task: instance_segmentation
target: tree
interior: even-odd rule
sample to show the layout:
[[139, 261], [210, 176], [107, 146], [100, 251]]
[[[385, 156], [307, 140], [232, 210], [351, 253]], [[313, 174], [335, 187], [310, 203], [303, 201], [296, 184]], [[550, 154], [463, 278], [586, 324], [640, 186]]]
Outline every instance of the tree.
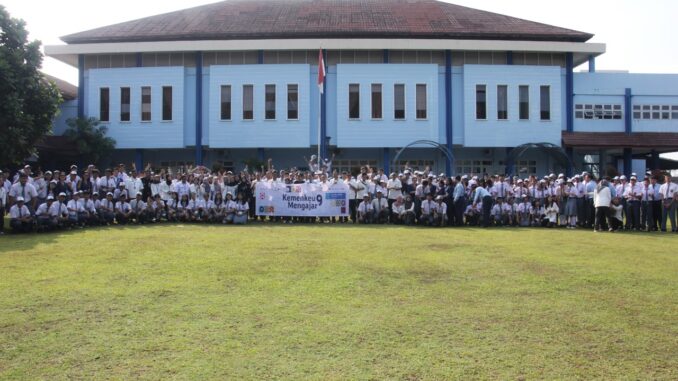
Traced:
[[43, 57], [40, 51], [40, 41], [27, 42], [28, 33], [22, 20], [11, 18], [8, 12], [0, 4], [0, 165], [20, 163], [35, 152], [35, 145], [38, 140], [51, 131], [53, 119], [57, 113], [61, 97], [56, 85], [47, 82], [39, 71]]
[[89, 163], [99, 164], [101, 160], [108, 157], [115, 148], [116, 140], [106, 136], [107, 131], [107, 127], [99, 125], [99, 121], [95, 118], [72, 118], [67, 120], [68, 128], [63, 135], [76, 145], [78, 154], [84, 165]]

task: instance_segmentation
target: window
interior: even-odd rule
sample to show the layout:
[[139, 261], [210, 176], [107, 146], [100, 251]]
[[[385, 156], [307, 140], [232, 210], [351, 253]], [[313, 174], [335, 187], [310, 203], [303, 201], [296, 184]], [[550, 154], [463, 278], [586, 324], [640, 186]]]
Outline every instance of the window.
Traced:
[[164, 86], [162, 89], [162, 100], [163, 104], [162, 115], [162, 121], [172, 121], [172, 86]]
[[243, 117], [242, 115], [243, 120], [253, 120], [253, 85], [243, 85]]
[[662, 108], [661, 119], [665, 120], [670, 119], [670, 106], [668, 105], [662, 105]]
[[497, 119], [502, 120], [508, 120], [508, 87], [505, 85], [497, 85]]
[[151, 121], [151, 87], [141, 87], [141, 121]]
[[642, 115], [643, 117], [643, 119], [651, 119], [651, 105], [643, 105], [642, 107], [643, 111]]
[[276, 117], [276, 85], [265, 85], [265, 120], [274, 120]]
[[633, 105], [633, 118], [641, 120], [678, 120], [678, 105]]
[[405, 120], [405, 84], [394, 84], [394, 119], [399, 120]]
[[231, 90], [231, 85], [221, 85], [221, 101], [220, 120], [231, 120], [231, 107], [232, 103]]
[[359, 88], [359, 84], [349, 84], [349, 119], [360, 119], [360, 111]]
[[100, 88], [100, 111], [99, 120], [103, 122], [108, 122], [110, 117], [109, 113], [110, 109], [110, 92], [109, 88]]
[[547, 121], [551, 119], [551, 115], [550, 108], [551, 110], [550, 101], [550, 86], [540, 86], [540, 117], [542, 121]]
[[298, 119], [298, 85], [294, 84], [289, 84], [287, 90], [287, 112], [288, 114], [287, 119], [294, 120]]
[[416, 119], [427, 119], [427, 88], [426, 84], [416, 84]]
[[[622, 105], [618, 104], [575, 104], [575, 119], [601, 120], [620, 120], [623, 118]], [[640, 106], [634, 106], [634, 117], [640, 117]]]
[[672, 116], [671, 116], [673, 120], [678, 120], [678, 105], [672, 105], [671, 107], [672, 113], [671, 111]]
[[372, 119], [382, 119], [382, 84], [371, 84], [371, 103], [372, 113], [371, 115]]
[[503, 161], [499, 161], [495, 164], [494, 160], [456, 160], [455, 163], [456, 174], [460, 174], [475, 175], [490, 174], [505, 173], [506, 169], [505, 165]]
[[660, 119], [660, 106], [658, 105], [652, 105], [652, 119]]
[[636, 119], [641, 119], [641, 106], [639, 105], [633, 105], [633, 118]]
[[360, 173], [360, 168], [363, 166], [368, 165], [373, 168], [377, 167], [377, 160], [341, 160], [335, 159], [332, 164], [332, 168], [340, 173], [347, 172], [353, 175], [356, 175]]
[[121, 96], [120, 100], [121, 104], [120, 115], [120, 121], [124, 122], [128, 122], [131, 120], [130, 111], [131, 92], [129, 87], [121, 87]]
[[514, 166], [515, 170], [523, 176], [536, 175], [537, 173], [537, 166], [536, 161], [532, 160], [519, 160], [521, 161], [516, 161]]
[[486, 85], [476, 85], [476, 119], [483, 120], [487, 119], [486, 94]]
[[529, 120], [529, 116], [530, 112], [529, 107], [529, 86], [519, 86], [519, 120]]

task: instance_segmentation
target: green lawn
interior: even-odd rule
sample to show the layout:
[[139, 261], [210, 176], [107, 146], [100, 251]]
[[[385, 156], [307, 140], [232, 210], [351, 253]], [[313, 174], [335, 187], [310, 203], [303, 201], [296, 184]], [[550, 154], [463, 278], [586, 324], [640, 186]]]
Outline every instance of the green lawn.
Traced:
[[678, 240], [675, 235], [593, 233], [589, 231], [508, 229], [429, 229], [384, 227], [255, 225], [243, 227], [168, 225], [148, 227], [105, 228], [41, 235], [0, 237], [0, 380], [236, 380], [255, 379], [296, 380], [605, 379], [678, 379]]

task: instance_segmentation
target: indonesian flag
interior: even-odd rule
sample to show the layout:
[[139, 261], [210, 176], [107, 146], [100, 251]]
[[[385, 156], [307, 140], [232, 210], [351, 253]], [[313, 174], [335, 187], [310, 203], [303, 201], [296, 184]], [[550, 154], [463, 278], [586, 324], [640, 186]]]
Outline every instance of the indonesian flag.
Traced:
[[321, 94], [324, 92], [324, 81], [326, 74], [322, 49], [320, 49], [319, 52], [319, 56], [318, 81], [317, 85], [318, 83], [319, 90]]

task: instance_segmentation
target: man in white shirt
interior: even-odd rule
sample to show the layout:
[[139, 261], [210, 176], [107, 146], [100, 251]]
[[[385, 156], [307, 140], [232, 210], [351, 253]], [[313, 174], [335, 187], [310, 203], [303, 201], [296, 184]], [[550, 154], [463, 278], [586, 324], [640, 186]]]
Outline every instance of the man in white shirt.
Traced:
[[36, 215], [38, 232], [48, 230], [54, 229], [57, 225], [57, 217], [51, 214], [50, 209], [54, 202], [54, 197], [50, 195], [47, 197], [45, 202], [38, 206], [35, 215]]
[[66, 204], [68, 212], [68, 217], [70, 224], [74, 225], [78, 225], [82, 226], [86, 222], [82, 218], [84, 211], [80, 202], [79, 203], [80, 195], [80, 191], [73, 193], [73, 198]]
[[447, 205], [444, 201], [444, 196], [440, 195], [436, 197], [436, 205], [433, 216], [435, 226], [446, 226], [448, 221], [447, 209]]
[[357, 219], [358, 223], [364, 224], [368, 224], [372, 223], [373, 219], [373, 207], [370, 201], [370, 196], [366, 192], [363, 196], [363, 201], [358, 205], [357, 214]]
[[124, 225], [128, 223], [132, 215], [132, 210], [130, 205], [127, 201], [127, 196], [123, 193], [120, 197], [120, 200], [116, 203], [115, 208], [116, 220], [118, 224]]
[[387, 197], [388, 199], [389, 207], [393, 206], [392, 205], [399, 196], [402, 196], [402, 183], [395, 172], [391, 174], [390, 178], [387, 182], [387, 189], [388, 193]]
[[82, 209], [79, 219], [82, 219], [84, 223], [93, 226], [97, 224], [99, 220], [96, 209], [94, 200], [92, 200], [90, 194], [87, 192], [81, 192], [81, 197], [79, 201]]
[[662, 207], [661, 230], [666, 233], [667, 229], [667, 218], [670, 219], [672, 227], [672, 232], [677, 232], [678, 230], [676, 216], [676, 210], [678, 206], [678, 202], [676, 199], [676, 195], [678, 192], [678, 185], [672, 182], [671, 176], [665, 175], [664, 182], [659, 188], [659, 192], [662, 202]]
[[113, 200], [113, 193], [107, 191], [105, 199], [101, 200], [99, 204], [98, 214], [101, 218], [102, 224], [111, 224], [114, 222], [115, 214], [115, 204]]
[[632, 230], [640, 230], [640, 217], [641, 203], [642, 189], [641, 185], [637, 183], [637, 176], [631, 176], [630, 183], [626, 188], [624, 193], [622, 196], [626, 199], [627, 205], [627, 227]]
[[58, 228], [59, 227], [65, 227], [69, 225], [68, 218], [68, 211], [67, 207], [65, 203], [66, 197], [66, 193], [62, 193], [64, 192], [58, 194], [57, 200], [54, 201], [50, 207], [50, 214], [56, 218]]
[[524, 195], [521, 203], [517, 206], [518, 220], [519, 226], [524, 227], [530, 227], [532, 220], [533, 209], [531, 204], [527, 195]]
[[389, 214], [389, 207], [388, 202], [383, 196], [383, 190], [379, 189], [376, 194], [376, 198], [372, 201], [372, 205], [374, 212], [374, 222], [380, 224], [388, 222]]
[[653, 207], [652, 203], [654, 199], [655, 192], [654, 187], [650, 182], [650, 178], [645, 176], [643, 183], [639, 186], [641, 186], [641, 194], [640, 198], [641, 202], [641, 228], [646, 231], [652, 231], [653, 215]]
[[22, 197], [24, 204], [30, 211], [34, 211], [37, 206], [37, 191], [33, 185], [28, 182], [28, 175], [23, 172], [19, 174], [19, 181], [11, 186], [9, 194], [10, 198], [10, 204], [13, 204], [18, 197]]
[[33, 219], [30, 212], [26, 206], [23, 197], [17, 196], [15, 200], [16, 202], [10, 209], [10, 225], [13, 230], [18, 233], [22, 232], [26, 233], [32, 230], [33, 223]]
[[135, 199], [130, 202], [130, 206], [131, 210], [130, 219], [134, 219], [138, 223], [142, 224], [146, 222], [146, 203], [142, 199], [142, 192], [138, 191], [135, 195]]
[[425, 199], [421, 202], [421, 206], [420, 208], [421, 212], [419, 220], [422, 225], [431, 226], [435, 225], [435, 214], [437, 206], [433, 199], [433, 195], [430, 192], [426, 194]]

